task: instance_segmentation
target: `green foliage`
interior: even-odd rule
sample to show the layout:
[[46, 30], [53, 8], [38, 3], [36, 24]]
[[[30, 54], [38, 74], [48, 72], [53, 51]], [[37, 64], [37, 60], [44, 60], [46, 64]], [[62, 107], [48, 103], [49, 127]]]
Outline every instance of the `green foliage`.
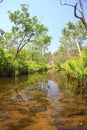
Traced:
[[[41, 51], [40, 49], [41, 52], [43, 48], [46, 49], [47, 49], [48, 45], [49, 47], [49, 42], [51, 41], [51, 37], [47, 35], [48, 30], [47, 27], [46, 27], [42, 24], [39, 23], [37, 18], [36, 16], [32, 17], [30, 17], [30, 14], [28, 10], [28, 5], [24, 4], [21, 5], [21, 10], [14, 11], [13, 13], [10, 11], [8, 11], [10, 21], [13, 22], [12, 33], [12, 38], [14, 38], [10, 40], [13, 40], [13, 46], [15, 47], [16, 51], [15, 56], [16, 59], [22, 49], [30, 43], [32, 43], [33, 42], [36, 46], [36, 43], [39, 43], [39, 47], [41, 47]], [[40, 38], [40, 43], [39, 41]]]
[[48, 49], [52, 37], [48, 35], [47, 36], [48, 28], [42, 24], [39, 23], [37, 18], [36, 16], [32, 17], [30, 17], [30, 14], [28, 9], [28, 5], [24, 4], [21, 5], [21, 10], [13, 11], [15, 12], [8, 11], [9, 17], [10, 20], [13, 24], [11, 32], [5, 32], [4, 30], [0, 29], [0, 76], [16, 76], [24, 74], [28, 74], [36, 72], [45, 71], [50, 68], [49, 67], [47, 64], [49, 55], [48, 50]]
[[0, 49], [1, 50], [0, 53], [0, 76], [16, 76], [26, 74], [31, 74], [37, 72], [47, 71], [50, 67], [48, 64], [40, 62], [41, 63], [34, 61], [30, 60], [28, 61], [27, 57], [25, 60], [25, 56], [27, 55], [20, 54], [18, 58], [15, 60], [14, 60], [12, 55], [9, 53], [5, 53], [3, 49]]
[[87, 61], [87, 50], [84, 50], [82, 54], [82, 58], [85, 64]]
[[34, 61], [29, 61], [27, 62], [28, 66], [29, 73], [33, 73], [38, 71], [40, 66]]
[[28, 69], [29, 73], [39, 72], [46, 71], [51, 67], [47, 64], [45, 63], [38, 63], [34, 61], [29, 61], [27, 62], [28, 66]]
[[71, 76], [71, 77], [83, 79], [84, 78], [87, 76], [87, 65], [86, 67], [87, 63], [86, 60], [87, 62], [87, 50], [85, 51], [83, 51], [82, 56], [81, 58], [74, 60], [69, 60], [65, 62], [62, 66], [62, 68], [64, 68], [66, 74]]
[[82, 21], [80, 21], [75, 24], [71, 23], [73, 22], [68, 22], [66, 26], [66, 27], [63, 28], [62, 33], [62, 37], [60, 39], [60, 44], [58, 52], [58, 57], [56, 59], [56, 68], [59, 69], [64, 70], [64, 72], [67, 76], [79, 79], [84, 79], [87, 75], [87, 50], [84, 50], [84, 47], [82, 46], [83, 42], [87, 37], [87, 32], [84, 27], [82, 23], [80, 22]]
[[[0, 76], [9, 76], [13, 75], [14, 68], [13, 68], [12, 55], [8, 53], [5, 53], [3, 50], [1, 54], [0, 52]], [[1, 49], [0, 48], [0, 50], [1, 50]]]
[[62, 38], [61, 36], [59, 43], [60, 41], [59, 52], [60, 53], [61, 53], [65, 54], [68, 59], [71, 59], [71, 57], [74, 58], [78, 56], [78, 55], [81, 56], [82, 45], [84, 40], [87, 38], [87, 32], [84, 27], [82, 23], [80, 22], [82, 21], [79, 21], [75, 24], [71, 23], [73, 22], [68, 22], [66, 26], [66, 28], [65, 26], [62, 30]]
[[40, 71], [46, 71], [50, 69], [50, 65], [43, 62], [39, 64], [40, 66]]

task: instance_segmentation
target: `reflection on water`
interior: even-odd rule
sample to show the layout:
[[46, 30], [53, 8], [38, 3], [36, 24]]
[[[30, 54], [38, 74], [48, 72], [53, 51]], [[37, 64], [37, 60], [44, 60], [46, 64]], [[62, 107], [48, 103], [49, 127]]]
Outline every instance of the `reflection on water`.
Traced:
[[54, 103], [57, 99], [58, 101], [58, 92], [59, 94], [58, 89], [58, 84], [57, 84], [53, 81], [52, 80], [48, 80], [48, 83], [50, 87], [50, 89], [48, 89], [48, 96], [50, 99], [51, 103]]
[[0, 130], [87, 130], [87, 100], [83, 98], [79, 95], [74, 94], [69, 86], [61, 75], [59, 76], [43, 74], [33, 74], [35, 75], [28, 76], [24, 76], [13, 78], [1, 78], [0, 81]]

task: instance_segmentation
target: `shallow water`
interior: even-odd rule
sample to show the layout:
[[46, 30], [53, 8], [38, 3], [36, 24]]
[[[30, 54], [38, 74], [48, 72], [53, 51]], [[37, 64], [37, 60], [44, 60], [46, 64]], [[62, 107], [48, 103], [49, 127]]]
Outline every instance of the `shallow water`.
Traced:
[[87, 130], [87, 100], [83, 98], [79, 95], [74, 94], [71, 88], [72, 85], [69, 86], [69, 85], [61, 75], [55, 76], [57, 75], [52, 74], [46, 75], [48, 74], [33, 74], [35, 75], [27, 76], [22, 76], [14, 78], [0, 78], [0, 130]]

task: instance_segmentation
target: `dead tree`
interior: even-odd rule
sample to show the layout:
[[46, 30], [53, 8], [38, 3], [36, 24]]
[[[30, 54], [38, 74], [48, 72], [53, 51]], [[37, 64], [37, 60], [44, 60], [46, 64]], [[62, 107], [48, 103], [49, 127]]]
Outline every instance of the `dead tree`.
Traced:
[[[65, 0], [65, 2], [62, 2], [62, 0], [60, 0], [60, 4], [63, 5], [70, 6], [74, 8], [74, 16], [80, 20], [81, 20], [81, 21], [83, 24], [86, 30], [87, 30], [87, 23], [85, 19], [83, 5], [82, 0], [77, 0], [79, 1], [74, 4], [76, 5], [73, 5], [66, 2], [68, 1]], [[78, 9], [78, 7], [79, 7], [79, 8]], [[79, 14], [79, 15], [78, 16], [78, 14]]]
[[5, 0], [0, 0], [0, 4], [1, 3]]

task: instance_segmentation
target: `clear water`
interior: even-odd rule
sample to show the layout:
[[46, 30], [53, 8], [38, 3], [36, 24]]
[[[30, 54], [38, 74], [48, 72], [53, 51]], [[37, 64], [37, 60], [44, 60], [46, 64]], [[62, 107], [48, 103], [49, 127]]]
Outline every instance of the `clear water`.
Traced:
[[[59, 75], [57, 76], [53, 74], [33, 74], [35, 75], [27, 76], [22, 76], [14, 78], [0, 78], [0, 130], [87, 130], [87, 99], [82, 98], [81, 96], [74, 93], [73, 93], [71, 85], [69, 86], [65, 80], [63, 76]], [[74, 82], [73, 85], [75, 85]]]

